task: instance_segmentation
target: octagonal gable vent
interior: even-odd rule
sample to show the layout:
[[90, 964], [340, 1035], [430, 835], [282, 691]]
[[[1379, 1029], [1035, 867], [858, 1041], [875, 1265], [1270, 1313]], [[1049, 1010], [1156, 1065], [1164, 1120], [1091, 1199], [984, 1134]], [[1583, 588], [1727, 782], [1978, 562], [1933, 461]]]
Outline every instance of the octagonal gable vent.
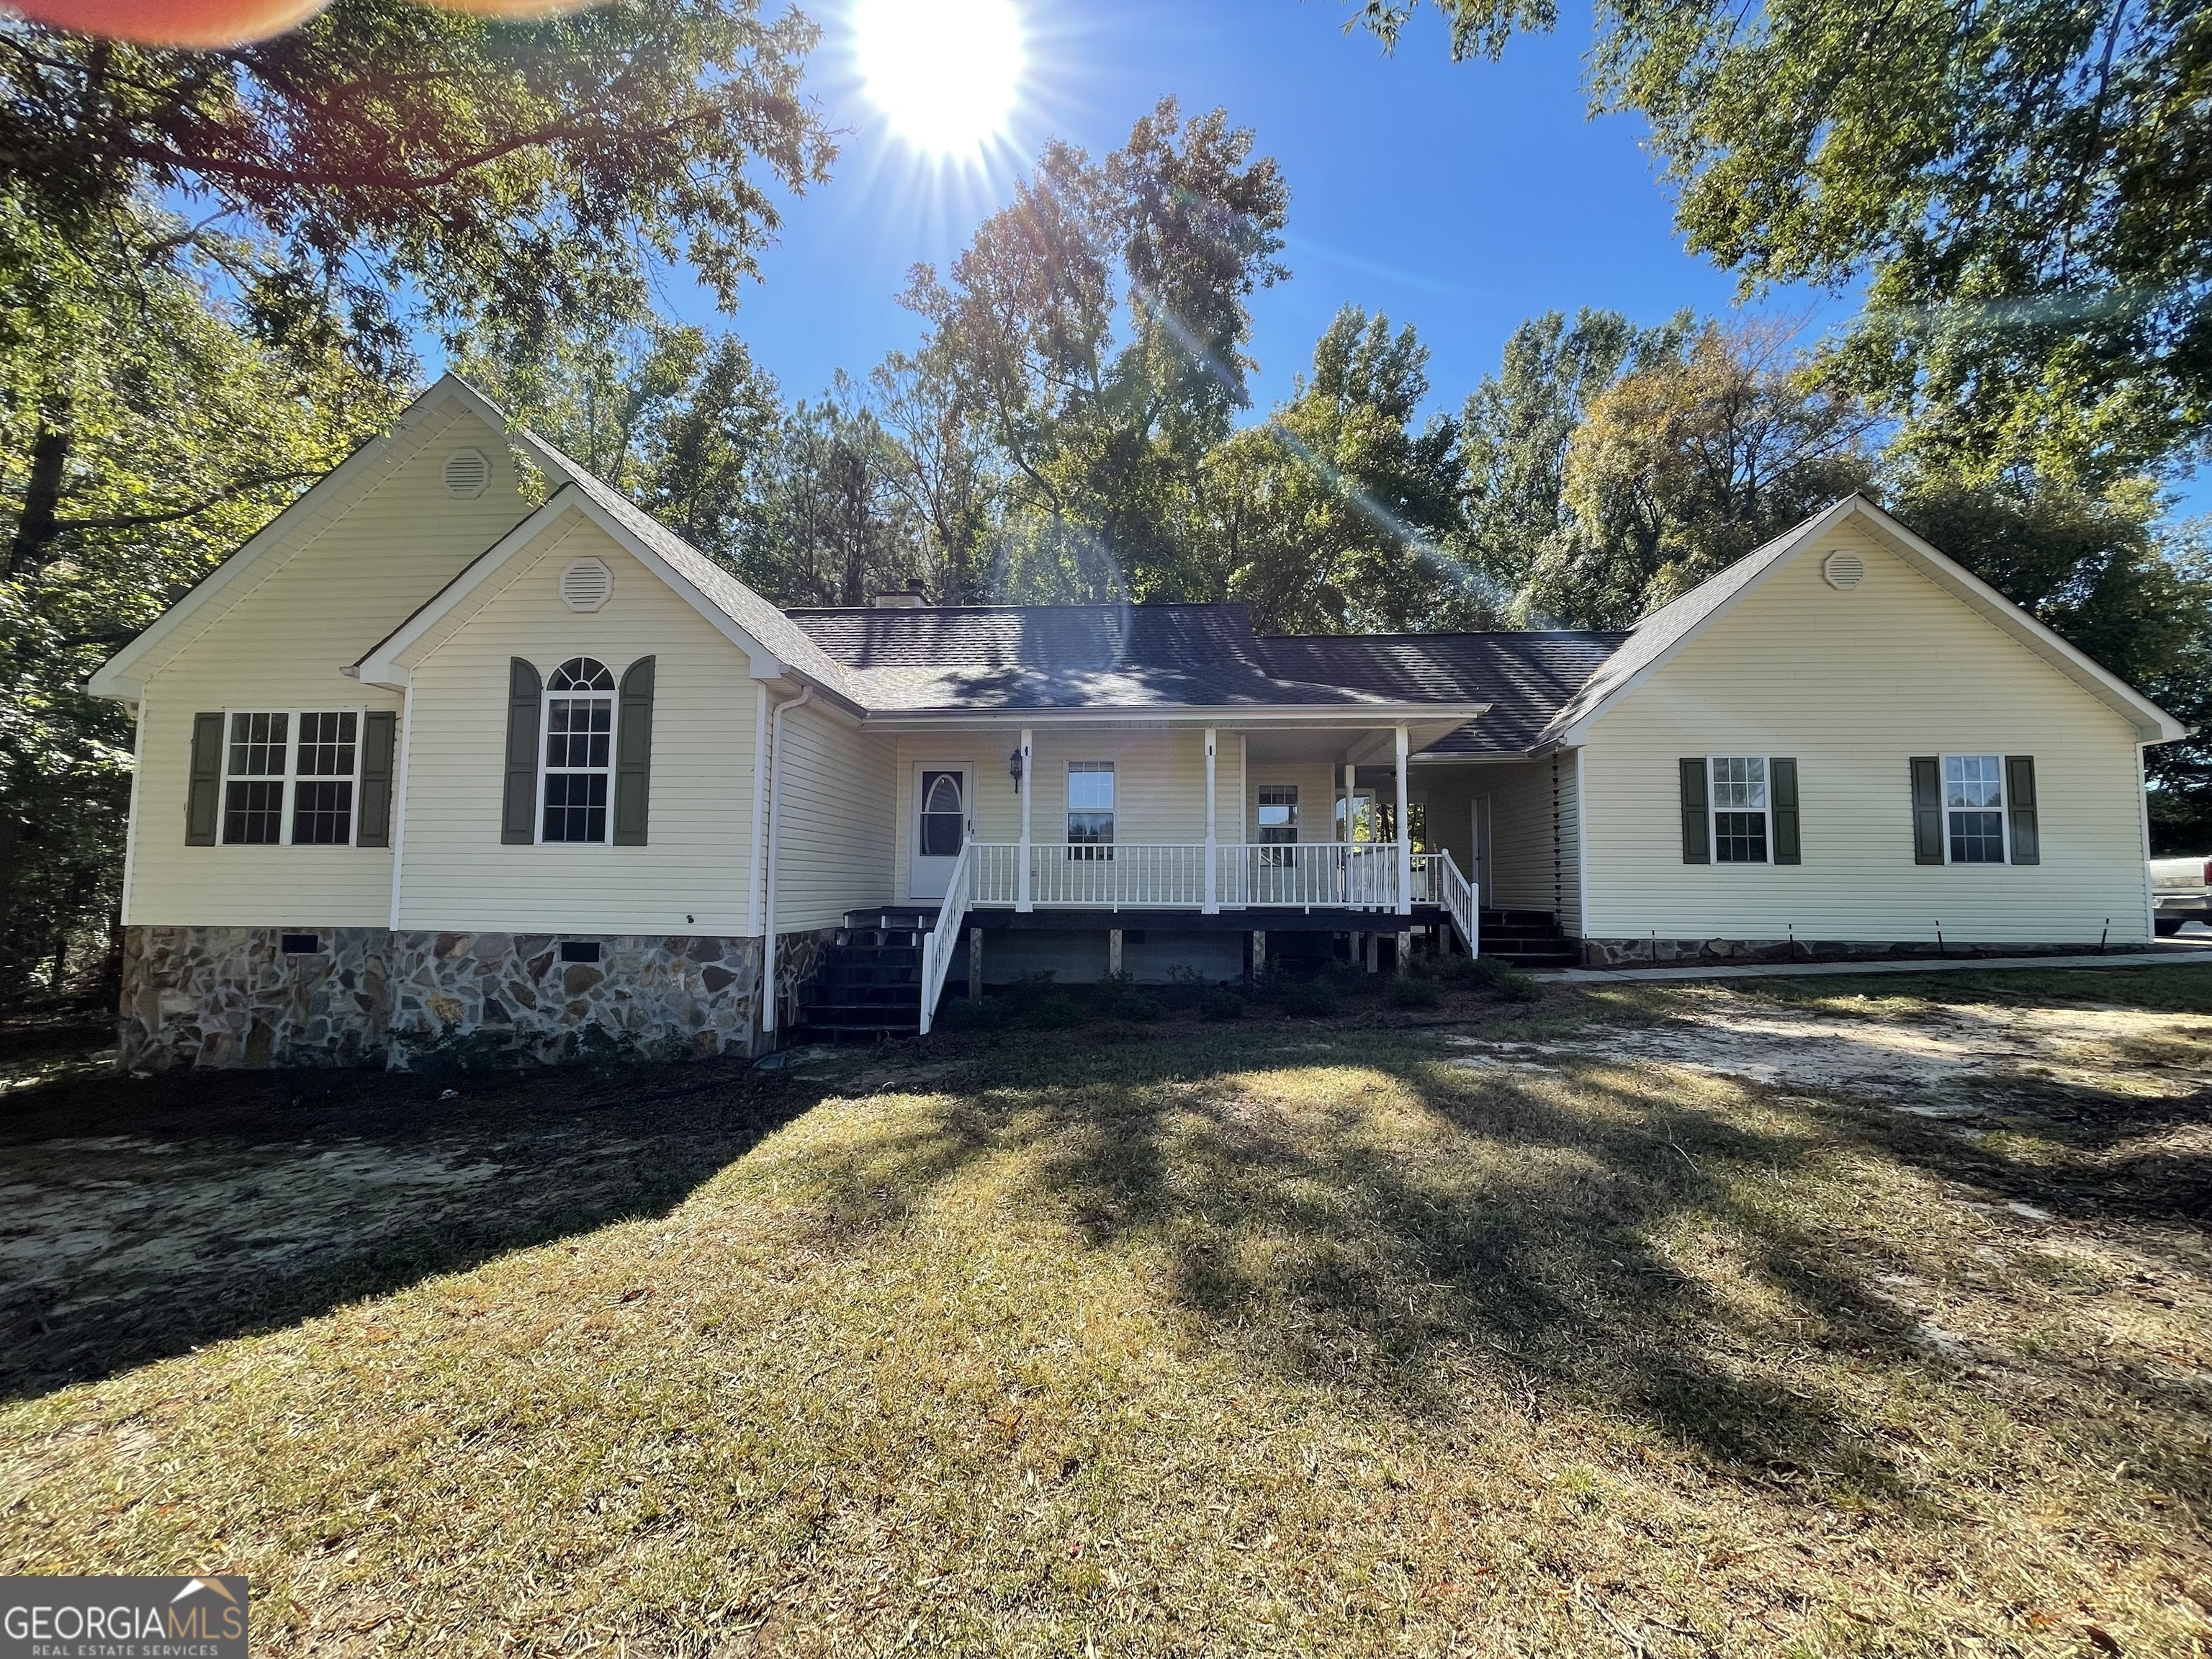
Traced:
[[610, 599], [612, 589], [612, 573], [605, 563], [594, 556], [575, 559], [562, 572], [558, 586], [563, 603], [574, 612], [586, 613], [597, 611]]
[[445, 460], [442, 471], [442, 483], [451, 495], [462, 499], [472, 499], [481, 495], [489, 481], [489, 462], [483, 452], [472, 447], [454, 450]]
[[1838, 590], [1854, 589], [1864, 580], [1866, 567], [1863, 555], [1853, 550], [1845, 549], [1832, 552], [1824, 562], [1822, 568], [1824, 580], [1832, 587]]

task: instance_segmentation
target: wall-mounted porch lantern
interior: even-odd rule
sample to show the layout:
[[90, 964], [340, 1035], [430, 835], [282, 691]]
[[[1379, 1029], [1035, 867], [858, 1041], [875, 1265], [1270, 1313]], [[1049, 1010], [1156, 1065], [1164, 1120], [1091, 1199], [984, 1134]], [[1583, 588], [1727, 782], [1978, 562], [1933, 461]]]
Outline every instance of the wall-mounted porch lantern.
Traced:
[[1021, 794], [1024, 775], [1024, 757], [1022, 746], [1018, 744], [1008, 757], [1008, 770], [1016, 795]]

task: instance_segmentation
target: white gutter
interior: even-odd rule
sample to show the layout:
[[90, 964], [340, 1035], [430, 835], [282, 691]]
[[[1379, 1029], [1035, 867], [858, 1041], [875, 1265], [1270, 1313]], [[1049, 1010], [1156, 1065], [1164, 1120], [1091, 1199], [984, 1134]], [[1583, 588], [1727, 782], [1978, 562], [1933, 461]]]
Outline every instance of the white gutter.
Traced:
[[777, 932], [776, 906], [778, 868], [780, 862], [782, 797], [781, 787], [785, 716], [812, 701], [815, 687], [811, 683], [804, 686], [799, 697], [778, 705], [770, 720], [772, 748], [765, 878], [761, 1013], [763, 1033], [772, 1033], [776, 1028], [775, 963]]
[[1481, 717], [1494, 705], [1483, 702], [1463, 704], [1273, 705], [1234, 705], [1110, 706], [1085, 708], [1007, 708], [871, 710], [863, 717], [864, 726], [873, 730], [981, 724], [1030, 726], [1113, 724], [1144, 726], [1227, 725], [1234, 726], [1283, 725], [1386, 729], [1395, 724], [1437, 722], [1455, 726]]

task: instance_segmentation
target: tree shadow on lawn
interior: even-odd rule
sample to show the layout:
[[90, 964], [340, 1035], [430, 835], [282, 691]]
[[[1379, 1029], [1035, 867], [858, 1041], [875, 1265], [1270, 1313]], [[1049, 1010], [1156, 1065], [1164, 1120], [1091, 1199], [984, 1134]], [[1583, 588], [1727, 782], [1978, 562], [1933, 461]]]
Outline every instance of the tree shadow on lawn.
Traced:
[[1706, 1212], [1754, 1238], [1761, 1271], [1843, 1343], [1881, 1363], [1920, 1363], [1907, 1319], [1831, 1265], [1826, 1243], [1743, 1203], [1733, 1182], [1747, 1173], [1802, 1166], [1802, 1143], [1747, 1130], [1707, 1109], [1669, 1108], [1595, 1076], [1545, 1079], [1455, 1072], [1437, 1056], [1373, 1044], [1325, 1062], [1408, 1088], [1411, 1107], [1348, 1081], [1341, 1098], [1291, 1111], [1271, 1100], [1267, 1056], [1191, 1076], [1125, 1070], [1113, 1088], [1004, 1091], [1005, 1109], [1038, 1112], [1042, 1180], [1097, 1246], [1136, 1243], [1166, 1252], [1172, 1295], [1255, 1359], [1322, 1386], [1349, 1388], [1414, 1417], [1464, 1409], [1468, 1371], [1487, 1374], [1522, 1396], [1598, 1404], [1640, 1419], [1730, 1470], [1767, 1478], [1816, 1471], [1868, 1494], [1900, 1490], [1895, 1473], [1849, 1423], [1849, 1408], [1803, 1379], [1768, 1376], [1762, 1351], [1788, 1345], [1789, 1334], [1729, 1308], [1663, 1255], [1654, 1240], [1678, 1212]]
[[[1530, 1403], [1607, 1411], [1694, 1448], [1715, 1470], [1814, 1496], [1909, 1501], [1917, 1488], [1884, 1455], [1893, 1431], [1836, 1386], [1848, 1374], [1917, 1399], [1935, 1389], [1961, 1407], [1989, 1389], [1969, 1360], [1935, 1352], [1917, 1316], [1872, 1283], [1882, 1255], [1839, 1242], [1818, 1208], [1851, 1158], [1868, 1154], [1926, 1166], [1942, 1158], [1917, 1121], [1857, 1103], [1784, 1102], [1779, 1121], [1747, 1109], [1759, 1096], [1727, 1081], [1680, 1094], [1663, 1073], [1575, 1062], [1547, 1073], [1460, 1070], [1426, 1045], [1353, 1038], [1318, 1065], [1336, 1076], [1285, 1104], [1303, 1060], [1248, 1041], [1209, 1051], [1166, 1045], [1053, 1056], [984, 1069], [952, 1123], [928, 1139], [927, 1182], [999, 1149], [1034, 1155], [1040, 1188], [1064, 1206], [1092, 1245], [1158, 1254], [1172, 1297], [1251, 1362], [1416, 1418], [1468, 1410], [1470, 1380]], [[1736, 1261], [1717, 1281], [1693, 1274], [1669, 1255], [1669, 1234], [1723, 1240]], [[2089, 1385], [2149, 1410], [2203, 1409], [2142, 1378], [2114, 1374]], [[2085, 1443], [2130, 1431], [2102, 1411], [2060, 1406], [2056, 1389], [2042, 1409], [2071, 1414]], [[2142, 1179], [2142, 1170], [2105, 1169], [2108, 1188]], [[2004, 1365], [2033, 1370], [2042, 1362], [2008, 1354]], [[2106, 1192], [2117, 1216], [2130, 1201]]]
[[174, 1073], [144, 1080], [82, 1076], [18, 1091], [0, 1112], [0, 1400], [36, 1395], [237, 1335], [272, 1329], [550, 1239], [666, 1212], [773, 1129], [812, 1104], [821, 1091], [726, 1061], [473, 1075], [454, 1079], [456, 1098], [440, 1100], [445, 1081], [355, 1071]]

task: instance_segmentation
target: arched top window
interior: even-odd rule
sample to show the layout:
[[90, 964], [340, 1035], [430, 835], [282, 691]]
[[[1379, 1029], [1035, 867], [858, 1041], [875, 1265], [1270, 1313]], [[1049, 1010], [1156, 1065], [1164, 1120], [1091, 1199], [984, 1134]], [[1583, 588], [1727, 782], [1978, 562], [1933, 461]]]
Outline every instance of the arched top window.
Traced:
[[548, 679], [544, 702], [544, 784], [540, 839], [547, 842], [606, 842], [614, 746], [615, 679], [606, 666], [593, 658], [578, 657], [562, 663]]
[[595, 659], [579, 657], [564, 661], [552, 674], [548, 683], [549, 691], [574, 691], [611, 692], [615, 690], [616, 681], [608, 668]]

